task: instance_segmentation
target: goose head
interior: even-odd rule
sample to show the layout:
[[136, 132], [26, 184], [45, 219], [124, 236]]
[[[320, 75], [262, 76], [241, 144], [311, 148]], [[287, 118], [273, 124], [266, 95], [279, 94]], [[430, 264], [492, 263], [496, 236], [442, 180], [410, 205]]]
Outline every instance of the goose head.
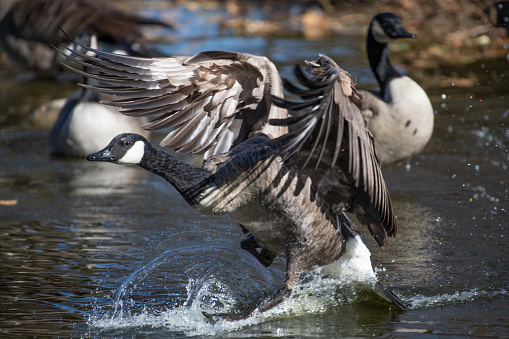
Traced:
[[373, 18], [370, 28], [370, 32], [376, 42], [383, 44], [388, 43], [391, 39], [406, 38], [416, 38], [416, 35], [408, 32], [403, 25], [399, 17], [398, 17], [392, 13], [380, 13]]
[[87, 155], [86, 159], [90, 161], [97, 161], [110, 162], [120, 164], [140, 164], [145, 154], [145, 150], [149, 144], [147, 140], [143, 136], [132, 133], [125, 133], [116, 136], [112, 140], [105, 148], [95, 153]]

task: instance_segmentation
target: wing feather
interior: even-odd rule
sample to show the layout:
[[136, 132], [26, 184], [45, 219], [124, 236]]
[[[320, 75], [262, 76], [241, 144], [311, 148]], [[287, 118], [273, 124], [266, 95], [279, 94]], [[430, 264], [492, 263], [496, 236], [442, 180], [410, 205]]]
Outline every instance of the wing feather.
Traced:
[[267, 123], [269, 118], [286, 118], [286, 111], [274, 105], [266, 99], [269, 95], [282, 93], [282, 82], [274, 66], [268, 59], [247, 54], [218, 51], [203, 52], [191, 57], [175, 57], [146, 59], [108, 53], [76, 43], [84, 53], [66, 47], [70, 53], [63, 55], [84, 67], [84, 70], [71, 69], [95, 82], [82, 86], [109, 95], [110, 100], [103, 102], [109, 105], [120, 107], [123, 114], [134, 116], [148, 116], [154, 118], [142, 127], [148, 129], [169, 129], [170, 131], [161, 144], [185, 152], [211, 155], [218, 151], [227, 151], [247, 138], [252, 133], [263, 132], [276, 138], [286, 132], [286, 128], [277, 129]]
[[288, 109], [291, 118], [270, 120], [272, 124], [289, 126], [291, 132], [276, 139], [280, 153], [289, 165], [295, 164], [301, 168], [302, 173], [309, 175], [317, 189], [322, 192], [328, 202], [338, 213], [343, 209], [353, 212], [362, 223], [366, 225], [376, 240], [381, 246], [385, 245], [388, 238], [395, 236], [397, 228], [389, 193], [386, 187], [375, 151], [373, 138], [361, 116], [362, 98], [355, 88], [355, 80], [328, 57], [321, 55], [315, 60], [308, 63], [306, 76], [297, 65], [294, 73], [304, 89], [285, 82], [285, 88], [303, 99], [298, 103], [277, 98], [273, 99], [275, 104]]

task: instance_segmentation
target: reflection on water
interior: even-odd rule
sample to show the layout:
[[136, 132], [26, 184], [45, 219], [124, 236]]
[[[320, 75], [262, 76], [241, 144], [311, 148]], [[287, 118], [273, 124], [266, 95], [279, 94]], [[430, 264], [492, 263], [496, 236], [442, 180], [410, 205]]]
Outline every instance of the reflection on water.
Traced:
[[[165, 181], [138, 168], [49, 157], [46, 125], [30, 119], [30, 112], [43, 102], [71, 94], [76, 87], [42, 81], [30, 82], [9, 75], [5, 69], [0, 72], [0, 200], [14, 201], [15, 205], [0, 205], [0, 300], [0, 327], [3, 335], [42, 336], [134, 337], [144, 335], [183, 337], [198, 335], [220, 335], [224, 337], [295, 337], [385, 336], [402, 338], [447, 335], [509, 336], [508, 229], [508, 210], [509, 119], [506, 101], [509, 75], [506, 61], [470, 66], [469, 71], [479, 74], [480, 83], [471, 88], [427, 88], [436, 110], [436, 127], [431, 141], [422, 154], [403, 165], [385, 172], [399, 224], [399, 235], [387, 249], [380, 250], [369, 237], [365, 236], [378, 277], [414, 306], [410, 311], [398, 312], [372, 292], [330, 277], [310, 275], [303, 279], [292, 298], [268, 315], [236, 323], [208, 321], [200, 312], [241, 311], [274, 293], [284, 280], [284, 258], [279, 258], [271, 269], [263, 267], [238, 245], [242, 235], [237, 225], [226, 217], [206, 217], [194, 212]], [[268, 56], [275, 60], [285, 76], [291, 77], [291, 66], [320, 52], [331, 56], [358, 78], [363, 87], [376, 84], [363, 55], [363, 41], [353, 38], [308, 41], [304, 39], [221, 37], [210, 30], [211, 39], [182, 39], [167, 47], [174, 54], [192, 54], [203, 49], [239, 50]], [[185, 11], [188, 23], [206, 27], [204, 23]]]

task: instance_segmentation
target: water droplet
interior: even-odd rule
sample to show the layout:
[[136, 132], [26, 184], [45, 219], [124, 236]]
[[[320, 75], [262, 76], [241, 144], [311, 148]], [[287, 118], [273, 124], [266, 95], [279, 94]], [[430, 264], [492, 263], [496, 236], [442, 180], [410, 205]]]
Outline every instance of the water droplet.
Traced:
[[446, 97], [446, 94], [442, 94], [441, 97], [442, 99], [446, 99], [447, 95]]

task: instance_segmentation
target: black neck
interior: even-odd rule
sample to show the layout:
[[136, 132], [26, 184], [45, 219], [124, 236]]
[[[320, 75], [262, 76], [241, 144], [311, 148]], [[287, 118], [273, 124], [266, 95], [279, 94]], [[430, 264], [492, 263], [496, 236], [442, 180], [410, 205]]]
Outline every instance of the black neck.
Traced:
[[150, 147], [145, 150], [145, 154], [139, 166], [162, 177], [175, 187], [177, 190], [191, 206], [195, 204], [199, 201], [199, 194], [208, 187], [211, 177], [210, 173], [202, 169], [187, 164], [175, 158], [169, 154], [160, 150]]
[[387, 47], [387, 43], [380, 43], [375, 40], [372, 34], [370, 29], [367, 40], [367, 50], [368, 56], [372, 70], [375, 75], [380, 87], [381, 92], [380, 93], [382, 99], [385, 95], [388, 83], [393, 79], [402, 76], [395, 69], [392, 65], [389, 58], [389, 51]]

